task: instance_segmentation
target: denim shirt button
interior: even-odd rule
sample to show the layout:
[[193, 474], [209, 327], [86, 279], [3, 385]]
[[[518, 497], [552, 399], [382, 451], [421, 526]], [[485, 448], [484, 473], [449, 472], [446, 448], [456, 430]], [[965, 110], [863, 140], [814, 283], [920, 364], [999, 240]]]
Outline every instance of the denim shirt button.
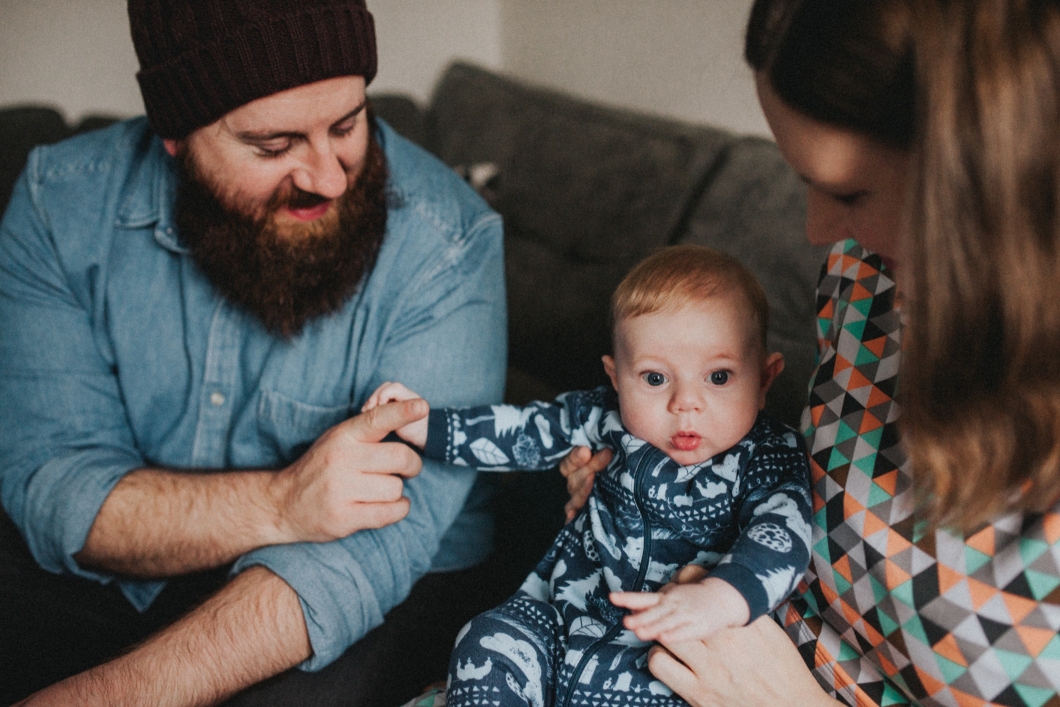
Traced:
[[226, 399], [224, 395], [220, 392], [215, 391], [211, 394], [210, 399], [211, 404], [216, 407], [220, 407], [224, 404]]

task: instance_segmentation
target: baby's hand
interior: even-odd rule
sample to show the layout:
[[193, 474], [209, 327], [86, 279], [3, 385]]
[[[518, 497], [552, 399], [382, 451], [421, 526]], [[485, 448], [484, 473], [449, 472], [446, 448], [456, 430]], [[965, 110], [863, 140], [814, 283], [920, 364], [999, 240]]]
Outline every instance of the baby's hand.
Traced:
[[[376, 389], [360, 409], [362, 413], [391, 402], [417, 399], [421, 397], [398, 382], [385, 382]], [[396, 432], [400, 438], [422, 449], [425, 445], [428, 429], [428, 420], [426, 416], [416, 421], [396, 430]]]
[[744, 626], [750, 618], [749, 607], [743, 596], [731, 585], [723, 580], [708, 577], [700, 582], [683, 584], [668, 584], [657, 593], [621, 592], [609, 594], [613, 605], [629, 609], [634, 613], [624, 618], [624, 625], [640, 639], [646, 641], [664, 641], [668, 643], [706, 639], [723, 628]]

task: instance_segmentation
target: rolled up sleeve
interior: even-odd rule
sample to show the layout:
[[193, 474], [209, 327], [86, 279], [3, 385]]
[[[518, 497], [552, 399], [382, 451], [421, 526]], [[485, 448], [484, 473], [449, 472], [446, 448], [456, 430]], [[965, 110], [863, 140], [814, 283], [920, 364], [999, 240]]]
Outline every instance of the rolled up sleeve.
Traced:
[[0, 497], [6, 511], [21, 531], [35, 559], [46, 571], [71, 573], [107, 582], [112, 577], [80, 568], [73, 556], [82, 549], [90, 528], [107, 495], [123, 475], [143, 464], [130, 430], [118, 383], [94, 336], [89, 305], [72, 286], [62, 269], [46, 215], [37, 203], [34, 176], [37, 163], [36, 152], [16, 186], [7, 212], [0, 226]]

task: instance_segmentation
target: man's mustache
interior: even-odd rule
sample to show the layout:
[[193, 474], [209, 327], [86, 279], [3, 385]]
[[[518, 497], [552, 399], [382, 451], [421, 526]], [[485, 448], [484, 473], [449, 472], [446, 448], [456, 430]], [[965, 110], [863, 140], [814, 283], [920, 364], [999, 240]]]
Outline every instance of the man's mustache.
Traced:
[[309, 209], [330, 201], [330, 199], [315, 193], [304, 191], [297, 187], [293, 187], [290, 191], [282, 195], [280, 195], [275, 206], [279, 208], [300, 209]]

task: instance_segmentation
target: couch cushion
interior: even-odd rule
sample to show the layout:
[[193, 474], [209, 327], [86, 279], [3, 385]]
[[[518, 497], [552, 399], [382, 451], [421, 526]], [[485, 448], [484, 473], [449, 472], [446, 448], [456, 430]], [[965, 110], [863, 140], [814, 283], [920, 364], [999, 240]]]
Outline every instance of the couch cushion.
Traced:
[[449, 165], [494, 162], [500, 169], [492, 203], [505, 219], [511, 364], [558, 391], [605, 382], [599, 357], [609, 351], [608, 302], [611, 292], [630, 267], [655, 248], [674, 241], [718, 154], [734, 139], [727, 132], [600, 106], [553, 91], [530, 86], [466, 64], [454, 64], [443, 75], [428, 108], [427, 145]]
[[0, 110], [0, 215], [5, 210], [15, 182], [25, 165], [30, 149], [39, 144], [56, 142], [68, 136], [69, 130], [61, 115], [53, 109], [35, 106], [17, 106]]
[[767, 399], [767, 409], [779, 418], [797, 425], [807, 396], [807, 386], [816, 357], [814, 289], [827, 249], [809, 245], [805, 237], [805, 186], [783, 159], [774, 142], [747, 136], [730, 144], [718, 162], [707, 187], [690, 215], [681, 241], [709, 246], [732, 254], [748, 267], [762, 283], [770, 303], [771, 315], [768, 337], [771, 349], [782, 351], [786, 360], [785, 370], [773, 386]]

